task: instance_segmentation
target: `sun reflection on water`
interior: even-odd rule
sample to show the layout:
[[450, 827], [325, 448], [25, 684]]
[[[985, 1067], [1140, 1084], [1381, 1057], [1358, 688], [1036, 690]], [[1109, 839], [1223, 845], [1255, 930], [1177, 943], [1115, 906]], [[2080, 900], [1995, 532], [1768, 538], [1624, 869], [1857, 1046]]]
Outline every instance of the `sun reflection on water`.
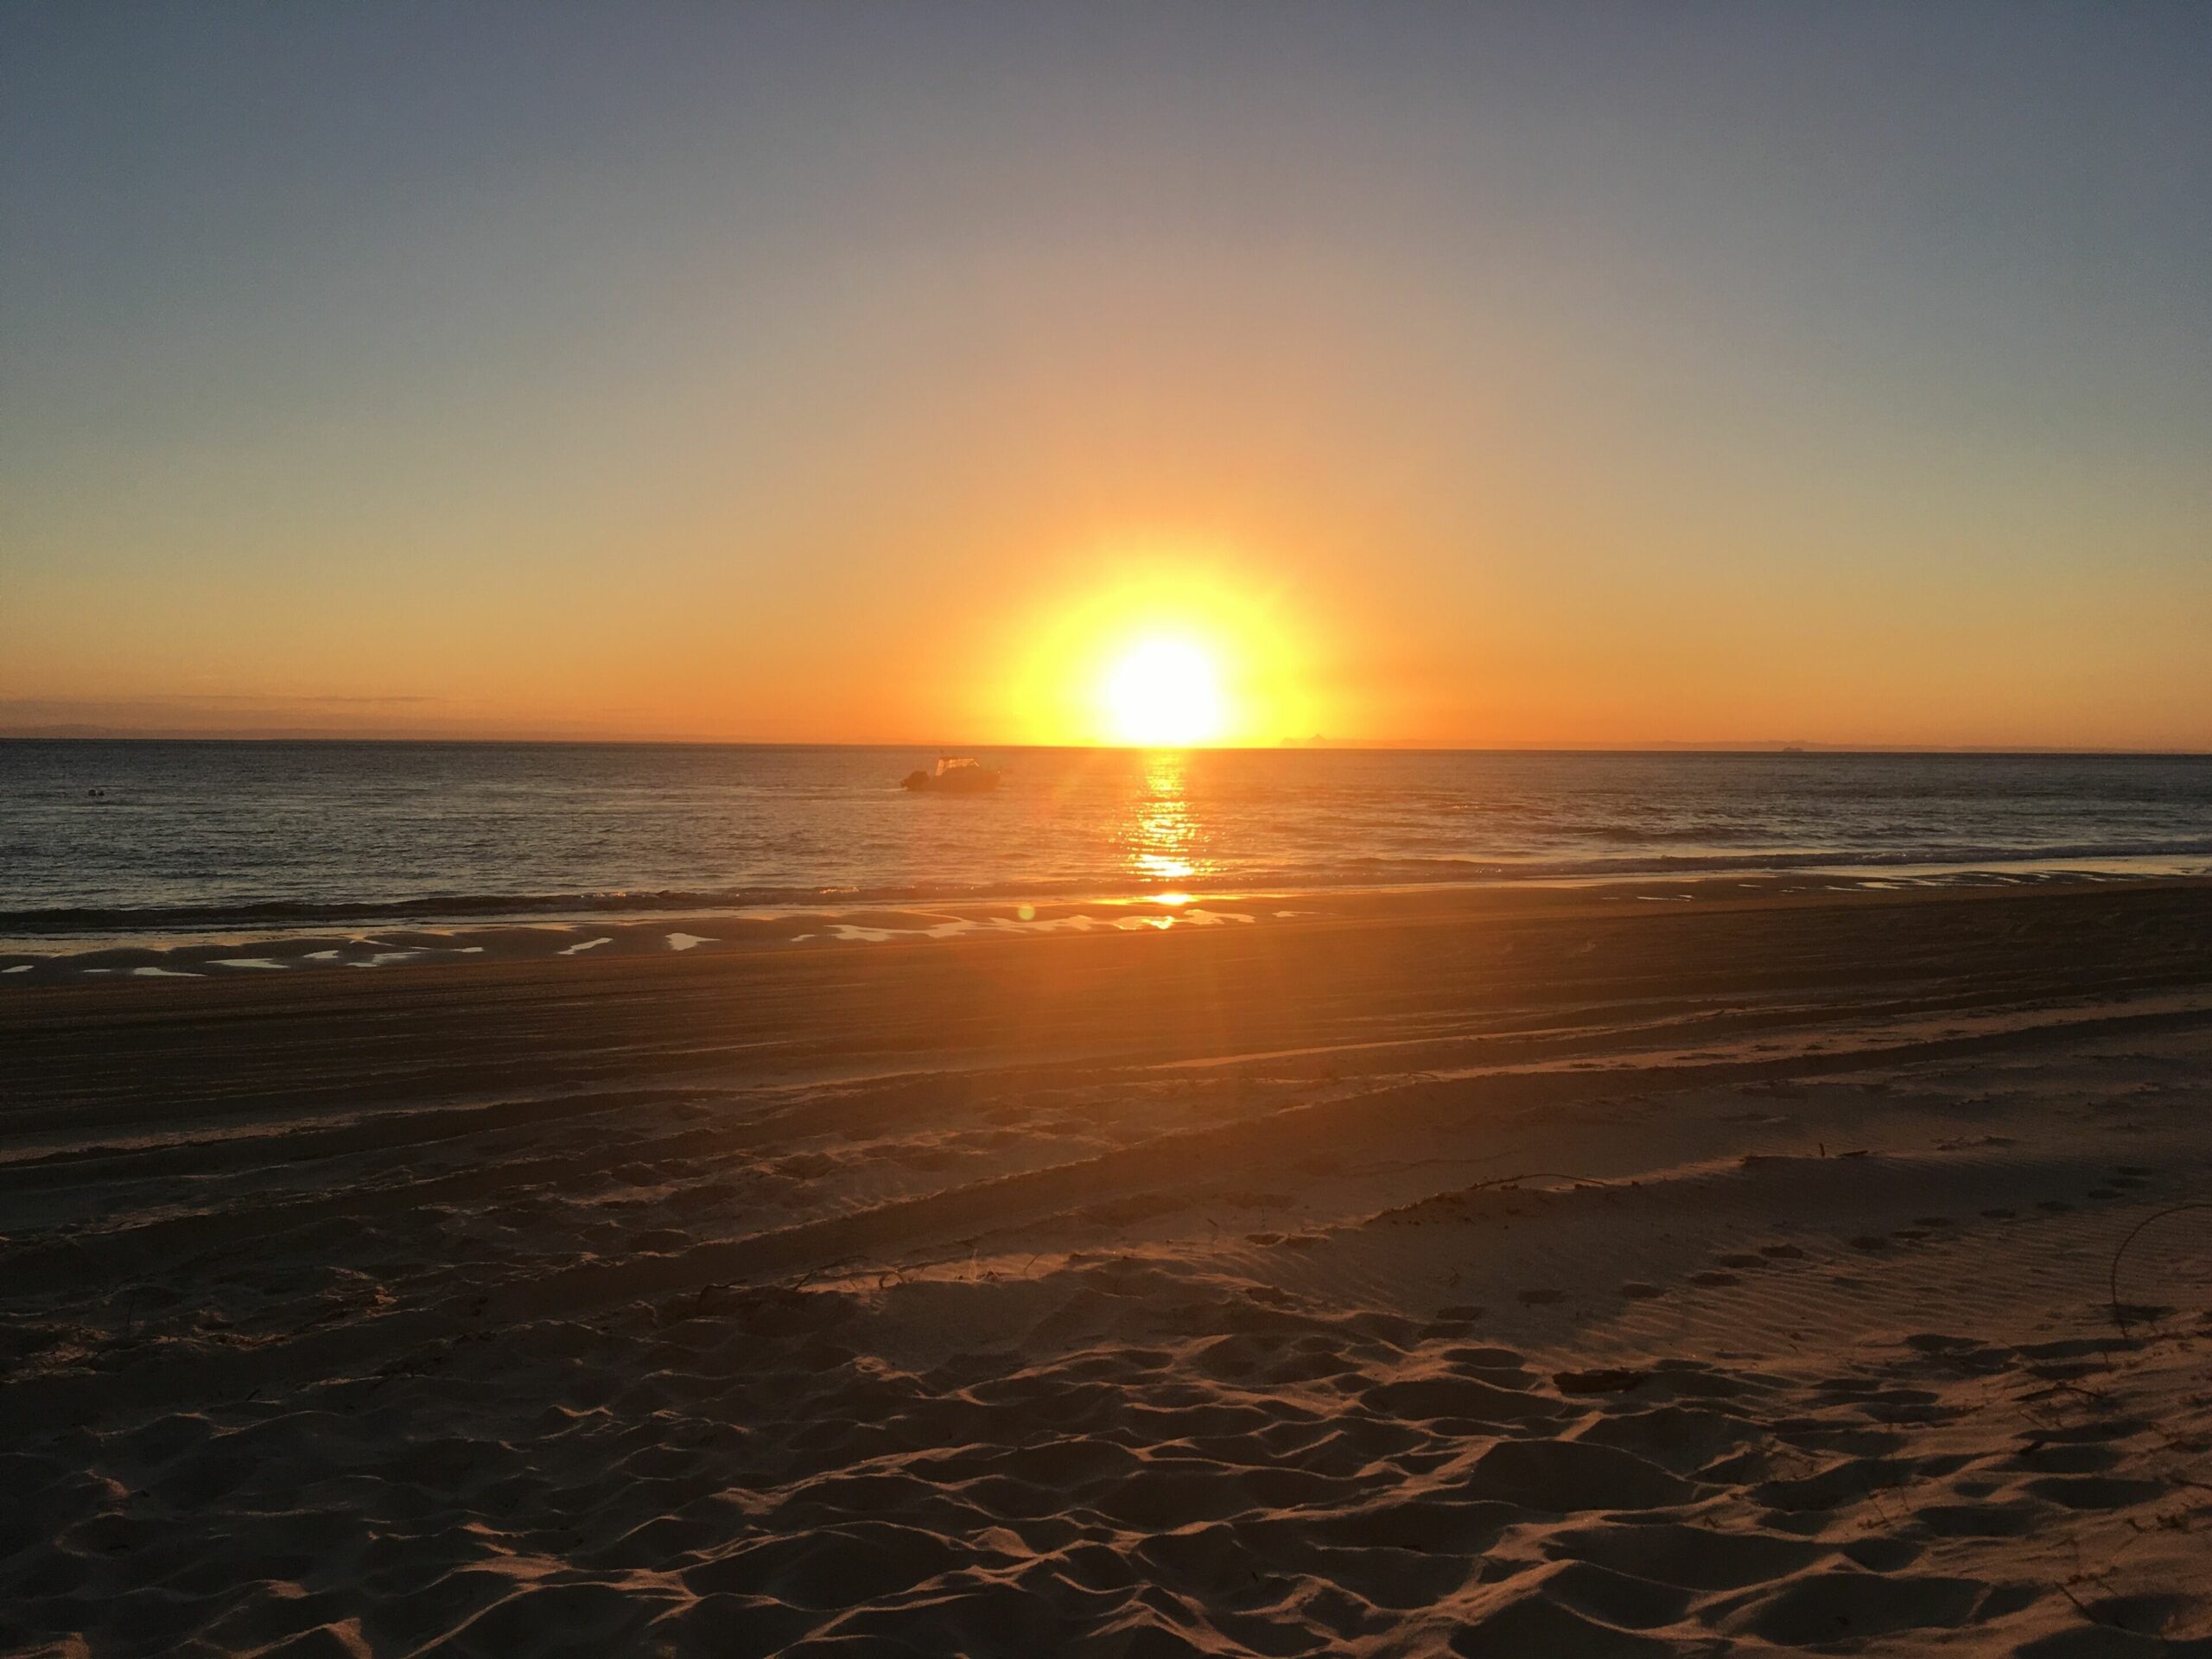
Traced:
[[1146, 755], [1144, 765], [1144, 794], [1136, 805], [1128, 836], [1132, 867], [1138, 874], [1153, 880], [1176, 881], [1197, 874], [1196, 850], [1197, 828], [1185, 796], [1185, 759], [1178, 753], [1160, 753]]

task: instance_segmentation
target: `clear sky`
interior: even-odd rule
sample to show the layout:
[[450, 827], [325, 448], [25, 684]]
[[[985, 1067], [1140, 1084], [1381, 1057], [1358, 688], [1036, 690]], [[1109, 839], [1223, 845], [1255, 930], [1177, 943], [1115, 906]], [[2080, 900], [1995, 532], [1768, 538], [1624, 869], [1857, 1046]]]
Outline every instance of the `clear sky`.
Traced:
[[1093, 693], [1129, 641], [1172, 634], [1211, 655], [1234, 741], [1308, 735], [1465, 744], [1783, 741], [2212, 747], [2212, 5], [2181, 4], [82, 4], [0, 10], [0, 726], [988, 741], [1103, 736]]

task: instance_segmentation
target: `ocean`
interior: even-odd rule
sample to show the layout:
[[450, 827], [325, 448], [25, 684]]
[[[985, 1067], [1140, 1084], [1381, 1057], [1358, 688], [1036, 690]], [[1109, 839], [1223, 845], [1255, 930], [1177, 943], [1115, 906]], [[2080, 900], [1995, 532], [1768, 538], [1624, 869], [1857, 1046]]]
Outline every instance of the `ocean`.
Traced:
[[0, 741], [0, 940], [19, 942], [340, 926], [630, 916], [795, 906], [1338, 888], [1821, 870], [1908, 878], [2201, 874], [2212, 870], [2212, 757], [1948, 754], [1271, 751], [976, 750], [1006, 774], [995, 794], [950, 798], [902, 792], [899, 779], [934, 757], [915, 748], [621, 745], [48, 741]]

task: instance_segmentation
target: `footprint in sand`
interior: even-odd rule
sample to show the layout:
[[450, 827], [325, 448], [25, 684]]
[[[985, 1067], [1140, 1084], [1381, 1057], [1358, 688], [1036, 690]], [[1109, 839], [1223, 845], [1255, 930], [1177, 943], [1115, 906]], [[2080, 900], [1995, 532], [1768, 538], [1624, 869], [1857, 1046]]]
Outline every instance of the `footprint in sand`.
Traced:
[[1852, 1248], [1866, 1253], [1878, 1253], [1888, 1249], [1888, 1240], [1870, 1235], [1862, 1235], [1847, 1241]]
[[1644, 1300], [1656, 1298], [1664, 1294], [1659, 1287], [1642, 1281], [1628, 1281], [1620, 1286], [1620, 1295], [1631, 1300]]
[[1760, 1255], [1771, 1260], [1802, 1260], [1805, 1253], [1800, 1247], [1789, 1243], [1779, 1243], [1761, 1247]]
[[1720, 1287], [1736, 1285], [1741, 1281], [1736, 1274], [1716, 1269], [1699, 1271], [1690, 1276], [1690, 1282], [1701, 1287]]
[[1764, 1254], [1749, 1254], [1738, 1253], [1719, 1256], [1717, 1260], [1720, 1267], [1730, 1268], [1764, 1268], [1770, 1264]]
[[2164, 1481], [2123, 1478], [2101, 1475], [2056, 1476], [2024, 1482], [2021, 1490], [2029, 1494], [2075, 1510], [2115, 1510], [2152, 1502], [2164, 1496], [2169, 1488]]
[[1580, 1371], [1563, 1371], [1554, 1374], [1554, 1383], [1561, 1394], [1571, 1395], [1624, 1393], [1636, 1389], [1650, 1378], [1651, 1371], [1640, 1370], [1617, 1369]]
[[1539, 1287], [1524, 1289], [1518, 1293], [1518, 1300], [1525, 1306], [1544, 1306], [1558, 1303], [1563, 1300], [1563, 1293], [1556, 1289]]

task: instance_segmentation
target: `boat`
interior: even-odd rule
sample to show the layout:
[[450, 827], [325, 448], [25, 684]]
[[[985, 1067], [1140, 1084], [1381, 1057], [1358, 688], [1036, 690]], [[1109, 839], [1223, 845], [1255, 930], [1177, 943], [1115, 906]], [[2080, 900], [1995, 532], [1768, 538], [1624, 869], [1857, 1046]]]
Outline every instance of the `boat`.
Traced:
[[973, 756], [940, 756], [932, 772], [917, 768], [902, 780], [902, 787], [912, 791], [967, 794], [986, 792], [998, 788], [1002, 774], [998, 768], [982, 766]]

